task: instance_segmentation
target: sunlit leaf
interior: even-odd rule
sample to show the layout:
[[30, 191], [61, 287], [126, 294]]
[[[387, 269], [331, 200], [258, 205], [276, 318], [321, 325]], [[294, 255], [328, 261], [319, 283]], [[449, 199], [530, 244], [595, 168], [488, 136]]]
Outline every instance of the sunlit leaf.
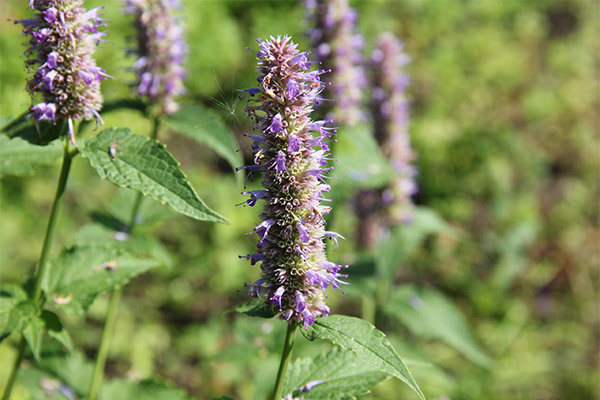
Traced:
[[56, 306], [76, 311], [81, 312], [91, 305], [97, 295], [104, 292], [111, 291], [128, 282], [132, 278], [160, 264], [155, 260], [141, 257], [115, 248], [99, 246], [75, 246], [63, 251], [58, 257], [51, 261], [49, 269], [53, 273], [47, 274], [42, 286], [48, 297]]
[[239, 151], [239, 145], [235, 139], [233, 132], [224, 124], [219, 115], [208, 109], [197, 105], [189, 105], [183, 107], [178, 113], [165, 119], [166, 123], [179, 134], [189, 137], [201, 144], [205, 145], [213, 150], [230, 164], [233, 169], [243, 164], [243, 159]]
[[405, 364], [382, 332], [366, 321], [357, 318], [340, 315], [333, 315], [326, 318], [318, 319], [315, 324], [305, 329], [300, 328], [301, 332], [310, 340], [317, 338], [323, 339], [354, 353], [359, 359], [380, 371], [398, 378], [410, 387], [424, 400], [424, 396]]
[[419, 289], [409, 286], [404, 286], [394, 291], [389, 300], [384, 306], [384, 311], [389, 315], [396, 317], [416, 335], [428, 339], [437, 339], [456, 349], [473, 362], [485, 367], [491, 366], [491, 359], [482, 350], [470, 332], [464, 317], [458, 308], [448, 299], [439, 292], [428, 289]]
[[105, 130], [98, 135], [87, 140], [81, 151], [102, 179], [106, 179], [118, 186], [137, 190], [171, 207], [175, 210], [183, 214], [199, 220], [219, 222], [227, 222], [224, 218], [209, 208], [205, 204], [198, 196], [179, 167], [179, 164], [165, 148], [163, 144], [144, 136], [132, 134], [130, 129], [120, 129], [110, 128]]
[[63, 155], [63, 149], [62, 145], [59, 141], [55, 141], [45, 146], [41, 146], [30, 143], [20, 137], [15, 137], [11, 139], [5, 135], [0, 135], [0, 176], [7, 175], [24, 175], [32, 173], [38, 166], [55, 164], [59, 162]]
[[[327, 353], [320, 355], [314, 359], [305, 359], [297, 360], [290, 368], [286, 376], [283, 392], [287, 394], [291, 393], [303, 396], [306, 399], [334, 400], [353, 399], [368, 393], [371, 388], [386, 378], [387, 374], [381, 372], [358, 359], [354, 353], [336, 348]], [[303, 389], [311, 389], [307, 392], [302, 392]], [[313, 387], [305, 387], [308, 385]]]

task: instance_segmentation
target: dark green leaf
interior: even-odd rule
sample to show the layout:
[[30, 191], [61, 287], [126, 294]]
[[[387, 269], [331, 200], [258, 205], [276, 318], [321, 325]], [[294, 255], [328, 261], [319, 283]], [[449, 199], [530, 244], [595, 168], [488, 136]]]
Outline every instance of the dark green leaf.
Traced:
[[110, 128], [103, 131], [97, 136], [86, 140], [85, 146], [80, 149], [83, 154], [102, 179], [106, 179], [118, 186], [137, 190], [159, 201], [168, 205], [178, 212], [196, 219], [219, 222], [227, 222], [224, 218], [206, 206], [196, 193], [179, 167], [179, 163], [166, 150], [164, 145], [144, 136], [132, 134], [130, 129], [120, 129]]
[[360, 360], [374, 367], [380, 371], [398, 378], [410, 387], [424, 400], [424, 396], [405, 364], [382, 332], [369, 323], [357, 318], [340, 315], [333, 315], [326, 318], [318, 319], [313, 326], [300, 330], [309, 340], [319, 338], [330, 342], [356, 354]]
[[419, 289], [409, 286], [404, 286], [394, 291], [384, 308], [385, 313], [396, 317], [411, 330], [414, 334], [427, 339], [437, 339], [456, 349], [472, 361], [481, 366], [488, 367], [491, 363], [491, 359], [485, 354], [472, 336], [461, 312], [453, 303], [440, 293], [429, 289]]
[[190, 105], [184, 107], [176, 114], [165, 119], [166, 123], [179, 134], [192, 138], [199, 143], [207, 146], [213, 150], [230, 164], [233, 169], [243, 164], [243, 159], [241, 155], [238, 151], [239, 145], [230, 129], [223, 123], [219, 115], [208, 109], [197, 105]]
[[354, 353], [336, 347], [328, 353], [320, 355], [314, 359], [304, 359], [296, 361], [287, 372], [284, 388], [284, 394], [292, 393], [300, 395], [299, 389], [311, 382], [322, 382], [314, 386], [309, 392], [300, 394], [306, 399], [335, 400], [354, 399], [368, 393], [371, 388], [386, 378], [386, 374], [359, 360]]
[[41, 318], [45, 324], [45, 328], [49, 335], [49, 336], [53, 338], [65, 346], [68, 350], [72, 350], [72, 344], [70, 336], [64, 327], [60, 319], [57, 314], [49, 310], [42, 310]]
[[271, 306], [265, 303], [264, 299], [259, 298], [255, 298], [235, 307], [231, 310], [240, 313], [245, 314], [252, 317], [271, 318], [276, 315], [276, 313]]
[[32, 173], [36, 167], [44, 165], [55, 164], [62, 158], [63, 152], [62, 144], [58, 141], [53, 142], [46, 146], [34, 145], [19, 137], [11, 139], [8, 136], [0, 135], [0, 176], [5, 175], [24, 175]]
[[97, 295], [104, 292], [111, 291], [128, 282], [131, 278], [159, 265], [157, 261], [130, 254], [120, 249], [100, 246], [75, 246], [64, 251], [50, 263], [49, 270], [53, 272], [47, 275], [42, 285], [49, 299], [57, 306], [79, 312], [83, 312], [94, 300]]

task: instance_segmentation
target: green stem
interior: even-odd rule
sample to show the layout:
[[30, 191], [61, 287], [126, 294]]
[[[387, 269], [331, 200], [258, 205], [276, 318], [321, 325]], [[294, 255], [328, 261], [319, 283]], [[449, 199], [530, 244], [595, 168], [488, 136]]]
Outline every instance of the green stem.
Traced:
[[97, 399], [103, 378], [105, 365], [116, 321], [118, 307], [123, 289], [123, 287], [120, 287], [113, 292], [110, 301], [105, 324], [102, 335], [101, 341], [96, 360], [92, 381], [90, 387], [88, 400], [93, 400]]
[[297, 326], [297, 324], [293, 323], [288, 325], [282, 356], [281, 360], [273, 393], [272, 400], [280, 400], [283, 394], [282, 392], [286, 374], [289, 363], [291, 358], [294, 342]]
[[[39, 303], [40, 309], [44, 302], [41, 287], [47, 272], [47, 259], [52, 243], [54, 235], [57, 218], [69, 175], [72, 159], [78, 152], [70, 152], [68, 148], [68, 143], [65, 143], [64, 148], [63, 160], [56, 192], [52, 206], [42, 248], [38, 264], [34, 274], [34, 287], [31, 296], [34, 303]], [[2, 400], [9, 400], [25, 351], [26, 342], [23, 336], [22, 336], [18, 346], [17, 355], [14, 362], [6, 385], [3, 393]]]
[[[109, 307], [107, 312], [105, 325], [102, 334], [101, 341], [96, 360], [92, 379], [89, 392], [88, 400], [96, 400], [99, 394], [102, 381], [104, 377], [104, 371], [109, 348], [111, 341], [121, 296], [123, 291], [123, 286], [112, 292]], [[136, 223], [136, 218], [143, 201], [143, 193], [138, 192], [134, 201], [130, 218], [128, 225], [128, 234], [132, 234]], [[157, 116], [153, 120], [153, 127], [151, 133], [151, 138], [156, 139], [159, 130], [160, 120]]]
[[6, 384], [4, 392], [1, 400], [9, 400], [12, 390], [15, 381], [18, 373], [21, 362], [23, 358], [26, 345], [26, 339], [22, 335], [18, 346], [17, 357], [16, 357], [8, 380]]

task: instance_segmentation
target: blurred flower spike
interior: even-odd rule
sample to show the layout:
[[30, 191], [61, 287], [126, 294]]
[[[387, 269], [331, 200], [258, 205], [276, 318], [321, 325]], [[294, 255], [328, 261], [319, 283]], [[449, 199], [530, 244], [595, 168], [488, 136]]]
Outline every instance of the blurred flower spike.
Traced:
[[43, 101], [31, 106], [29, 115], [38, 120], [64, 120], [68, 121], [70, 141], [75, 144], [73, 121], [81, 119], [89, 120], [95, 118], [102, 123], [99, 113], [103, 100], [100, 90], [100, 81], [108, 76], [103, 69], [97, 67], [93, 55], [95, 49], [106, 33], [97, 29], [105, 25], [99, 15], [100, 7], [88, 10], [82, 7], [82, 0], [30, 0], [29, 6], [38, 13], [34, 18], [16, 21], [24, 26], [23, 33], [30, 37], [30, 46], [25, 53], [28, 58], [25, 65], [29, 68], [36, 66], [36, 71], [28, 81], [28, 90], [33, 94], [38, 93], [42, 95]]
[[390, 33], [385, 33], [379, 36], [376, 48], [373, 52], [370, 61], [373, 73], [372, 108], [373, 112], [374, 134], [382, 152], [390, 161], [398, 175], [383, 193], [381, 201], [383, 205], [388, 211], [389, 225], [408, 222], [412, 219], [413, 205], [411, 197], [418, 191], [414, 180], [416, 173], [413, 163], [415, 156], [411, 147], [408, 129], [409, 116], [408, 114], [409, 106], [405, 93], [410, 77], [403, 72], [403, 68], [411, 60], [403, 51], [403, 43]]
[[360, 109], [363, 91], [368, 82], [364, 72], [362, 51], [364, 43], [363, 37], [356, 30], [357, 12], [348, 6], [348, 0], [305, 0], [307, 18], [314, 28], [308, 32], [317, 60], [322, 63], [323, 67], [332, 69], [331, 81], [332, 85], [331, 89], [333, 100], [333, 116], [338, 124], [352, 126], [365, 117]]
[[259, 199], [265, 202], [260, 224], [253, 229], [259, 238], [256, 254], [246, 256], [252, 263], [261, 262], [262, 278], [253, 284], [247, 284], [250, 296], [261, 297], [281, 312], [280, 318], [292, 323], [300, 323], [311, 326], [317, 317], [326, 317], [330, 309], [324, 304], [325, 290], [330, 287], [337, 288], [346, 283], [341, 280], [340, 269], [348, 266], [334, 264], [326, 260], [324, 238], [337, 239], [340, 235], [324, 230], [324, 217], [331, 209], [324, 205], [324, 193], [331, 191], [326, 179], [331, 167], [326, 167], [329, 156], [328, 142], [334, 140], [335, 128], [325, 127], [329, 121], [311, 121], [310, 115], [325, 86], [319, 76], [326, 71], [320, 70], [309, 71], [311, 66], [306, 53], [299, 51], [288, 35], [264, 41], [259, 38], [258, 65], [258, 89], [248, 89], [249, 102], [246, 110], [263, 135], [249, 135], [254, 139], [253, 152], [255, 165], [241, 168], [260, 170], [263, 175], [262, 183], [264, 190], [247, 192], [251, 197], [245, 202], [252, 207]]
[[137, 32], [137, 46], [136, 53], [138, 58], [134, 64], [134, 68], [137, 78], [137, 91], [138, 95], [145, 97], [157, 106], [160, 114], [170, 115], [178, 111], [179, 106], [175, 100], [176, 97], [186, 92], [183, 82], [185, 75], [183, 64], [187, 49], [183, 36], [183, 22], [173, 14], [173, 10], [182, 10], [178, 0], [125, 0], [125, 13], [135, 15], [134, 26]]

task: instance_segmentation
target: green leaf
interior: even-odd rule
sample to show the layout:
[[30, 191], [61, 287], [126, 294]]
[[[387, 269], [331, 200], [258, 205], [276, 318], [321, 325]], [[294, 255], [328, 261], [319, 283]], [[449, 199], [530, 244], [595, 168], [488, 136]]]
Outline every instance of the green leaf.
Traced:
[[27, 294], [20, 286], [13, 284], [0, 284], [0, 342], [10, 335], [13, 332], [21, 332], [27, 325], [28, 320], [36, 315], [38, 310], [35, 304], [27, 299]]
[[179, 167], [179, 164], [165, 148], [163, 144], [144, 136], [132, 134], [130, 129], [122, 129], [108, 128], [95, 137], [87, 139], [85, 145], [80, 150], [102, 179], [106, 179], [118, 186], [137, 190], [171, 207], [175, 210], [183, 214], [199, 220], [222, 222], [227, 222], [224, 218], [206, 206], [196, 193]]
[[223, 396], [221, 397], [212, 399], [215, 400], [236, 400], [232, 397], [228, 396]]
[[[21, 370], [18, 375], [18, 379], [19, 385], [26, 387], [32, 399], [36, 400], [85, 398], [88, 390], [93, 372], [93, 364], [87, 361], [81, 352], [73, 351], [67, 353], [49, 354], [45, 354], [42, 359], [28, 367]], [[74, 391], [77, 395], [76, 397], [72, 396]]]
[[56, 163], [62, 158], [63, 152], [63, 148], [60, 142], [56, 141], [46, 146], [34, 145], [19, 137], [11, 139], [4, 135], [0, 135], [0, 176], [9, 175], [24, 175], [32, 173], [38, 166], [47, 165]]
[[381, 154], [379, 147], [371, 133], [371, 128], [364, 124], [351, 128], [345, 127], [338, 132], [339, 137], [344, 137], [335, 146], [335, 150], [336, 154], [343, 154], [339, 161], [334, 163], [335, 168], [333, 176], [341, 178], [331, 184], [336, 188], [331, 191], [331, 195], [343, 196], [347, 195], [348, 191], [358, 188], [377, 188], [383, 186], [393, 177], [397, 175], [387, 159]]
[[51, 311], [46, 309], [42, 311], [41, 317], [44, 323], [46, 331], [48, 332], [49, 336], [53, 338], [59, 342], [63, 345], [70, 351], [72, 350], [72, 342], [70, 336], [64, 327], [58, 315]]
[[354, 353], [362, 361], [374, 367], [380, 371], [393, 376], [404, 382], [418, 394], [421, 399], [426, 399], [405, 364], [382, 332], [366, 321], [357, 318], [340, 315], [333, 315], [326, 318], [318, 319], [313, 326], [300, 330], [309, 341], [318, 338], [323, 339]]
[[23, 331], [23, 335], [33, 354], [36, 360], [40, 358], [42, 339], [44, 331], [45, 325], [43, 320], [37, 316], [32, 316], [27, 320], [27, 325]]
[[267, 318], [271, 318], [276, 315], [276, 313], [271, 306], [265, 303], [264, 299], [259, 298], [255, 298], [235, 307], [229, 311], [234, 311], [240, 313], [253, 317]]
[[334, 349], [313, 359], [305, 359], [297, 360], [290, 368], [287, 373], [283, 391], [288, 394], [298, 390], [309, 382], [324, 381], [312, 387], [311, 391], [301, 395], [306, 399], [335, 400], [354, 399], [368, 393], [371, 388], [387, 377], [385, 373], [380, 372], [373, 367], [361, 361], [351, 352], [335, 347]]
[[388, 240], [380, 243], [376, 252], [376, 258], [377, 270], [384, 279], [390, 279], [398, 265], [405, 260], [419, 248], [427, 237], [434, 234], [449, 233], [454, 234], [455, 229], [449, 225], [433, 210], [423, 207], [417, 207], [414, 212], [412, 221], [409, 224], [401, 225], [394, 229]]
[[157, 399], [164, 400], [190, 400], [192, 399], [183, 389], [167, 385], [167, 384], [148, 379], [137, 382], [121, 379], [111, 381], [103, 387], [100, 398], [103, 400], [124, 399], [147, 400], [153, 400]]
[[489, 367], [492, 361], [481, 349], [469, 331], [466, 321], [459, 309], [449, 300], [439, 292], [427, 289], [420, 289], [410, 286], [404, 286], [394, 291], [389, 300], [384, 307], [384, 312], [399, 319], [412, 332], [416, 335], [426, 339], [435, 339], [443, 342], [457, 350], [473, 362], [484, 367]]
[[143, 258], [147, 258], [155, 260], [163, 266], [169, 268], [173, 268], [173, 260], [167, 249], [152, 235], [136, 232], [132, 235], [126, 233], [121, 231], [116, 231], [100, 224], [87, 224], [75, 234], [75, 244], [81, 246], [98, 246], [109, 247], [118, 250], [137, 255]]
[[62, 131], [66, 133], [67, 125], [62, 119], [55, 123], [47, 121], [36, 121], [32, 118], [28, 118], [29, 110], [28, 110], [16, 118], [3, 119], [2, 124], [1, 132], [12, 138], [20, 137], [31, 144], [38, 145], [45, 145], [53, 141], [59, 137]]
[[111, 291], [128, 282], [131, 278], [159, 265], [157, 261], [130, 254], [120, 249], [100, 246], [75, 246], [64, 251], [52, 261], [49, 270], [53, 273], [47, 274], [42, 286], [48, 297], [56, 306], [81, 313], [92, 304], [96, 296], [104, 292]]
[[241, 153], [237, 151], [239, 149], [239, 145], [230, 129], [223, 122], [218, 114], [204, 107], [197, 105], [189, 105], [181, 108], [179, 112], [172, 116], [165, 118], [165, 121], [173, 130], [182, 135], [193, 139], [199, 143], [205, 145], [213, 150], [230, 164], [233, 169], [242, 165], [243, 161]]

